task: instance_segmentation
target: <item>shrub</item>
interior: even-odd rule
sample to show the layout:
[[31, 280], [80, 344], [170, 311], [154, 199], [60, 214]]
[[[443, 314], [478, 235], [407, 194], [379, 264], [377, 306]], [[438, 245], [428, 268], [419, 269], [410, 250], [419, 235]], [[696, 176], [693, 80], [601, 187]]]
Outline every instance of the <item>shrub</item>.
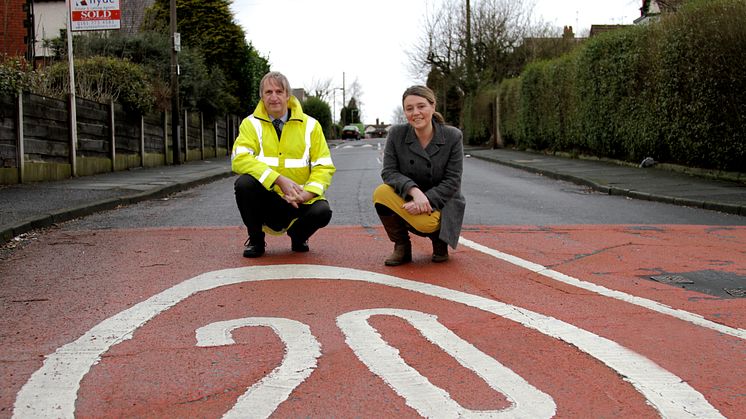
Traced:
[[302, 104], [303, 111], [308, 115], [318, 120], [322, 127], [324, 134], [327, 138], [331, 138], [333, 134], [332, 131], [332, 124], [331, 111], [328, 104], [319, 98], [311, 96], [306, 99]]
[[487, 87], [476, 92], [473, 97], [468, 97], [464, 99], [464, 116], [463, 131], [470, 144], [479, 144], [488, 142], [494, 134], [492, 131], [494, 129], [495, 111], [495, 104], [497, 96], [497, 87]]
[[691, 0], [676, 14], [664, 17], [659, 23], [610, 31], [590, 39], [579, 49], [558, 59], [535, 63], [527, 67], [519, 79], [502, 82], [500, 87], [502, 131], [505, 139], [524, 147], [585, 151], [603, 157], [611, 157], [637, 162], [650, 155], [657, 160], [705, 168], [746, 172], [746, 77], [746, 24], [746, 2], [730, 0]]
[[[83, 98], [95, 101], [100, 103], [117, 102], [127, 109], [144, 114], [152, 110], [155, 102], [152, 86], [148, 76], [141, 67], [128, 61], [107, 57], [93, 57], [75, 60], [75, 76], [76, 94]], [[48, 80], [43, 94], [55, 97], [64, 97], [69, 91], [69, 70], [66, 62], [59, 62], [46, 69]]]
[[517, 145], [522, 145], [525, 139], [523, 123], [521, 118], [522, 100], [520, 93], [522, 80], [519, 76], [515, 78], [506, 79], [501, 82], [498, 90], [499, 94], [500, 130], [504, 145], [516, 144]]
[[0, 94], [5, 94], [16, 95], [19, 90], [30, 90], [36, 86], [44, 83], [44, 75], [42, 72], [34, 71], [28, 63], [21, 57], [12, 57], [4, 55], [0, 55]]
[[660, 100], [662, 115], [662, 123], [665, 127], [664, 141], [671, 150], [672, 159], [682, 164], [729, 170], [746, 171], [746, 67], [746, 2], [729, 0], [692, 1], [676, 15], [662, 22], [660, 44], [660, 69], [662, 76], [660, 82]]
[[589, 41], [579, 54], [577, 78], [578, 94], [581, 99], [579, 110], [583, 133], [589, 149], [598, 155], [633, 160], [653, 154], [660, 160], [655, 144], [659, 142], [655, 106], [656, 100], [655, 87], [658, 76], [651, 55], [655, 45], [650, 42], [652, 30], [648, 27], [633, 27], [606, 33]]

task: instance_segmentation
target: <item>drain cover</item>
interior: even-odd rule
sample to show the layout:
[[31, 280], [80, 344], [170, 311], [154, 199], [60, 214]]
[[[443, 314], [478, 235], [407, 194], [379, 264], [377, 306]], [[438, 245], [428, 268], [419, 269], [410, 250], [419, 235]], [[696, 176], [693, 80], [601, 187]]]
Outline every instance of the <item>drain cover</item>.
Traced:
[[738, 288], [732, 289], [726, 288], [725, 291], [729, 294], [733, 296], [733, 297], [742, 298], [746, 297], [746, 288]]
[[679, 275], [659, 275], [657, 276], [651, 276], [650, 278], [658, 282], [668, 284], [694, 284], [694, 281], [691, 280]]
[[736, 273], [711, 270], [704, 270], [700, 271], [684, 272], [674, 273], [666, 272], [653, 276], [643, 276], [660, 283], [702, 293], [721, 298], [746, 298], [746, 276], [736, 274]]

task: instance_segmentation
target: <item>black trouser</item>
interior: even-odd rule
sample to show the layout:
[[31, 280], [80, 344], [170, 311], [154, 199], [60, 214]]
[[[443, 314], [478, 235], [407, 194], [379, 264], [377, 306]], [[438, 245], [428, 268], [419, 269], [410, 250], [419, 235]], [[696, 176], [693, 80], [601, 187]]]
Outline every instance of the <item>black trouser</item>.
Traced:
[[310, 205], [302, 204], [295, 208], [276, 193], [267, 189], [251, 175], [243, 174], [236, 180], [234, 187], [237, 205], [243, 221], [247, 228], [250, 241], [263, 241], [264, 235], [262, 228], [263, 224], [275, 231], [281, 231], [287, 227], [293, 219], [297, 219], [287, 233], [293, 240], [302, 241], [306, 240], [319, 229], [329, 224], [332, 215], [332, 211], [327, 200], [319, 200]]

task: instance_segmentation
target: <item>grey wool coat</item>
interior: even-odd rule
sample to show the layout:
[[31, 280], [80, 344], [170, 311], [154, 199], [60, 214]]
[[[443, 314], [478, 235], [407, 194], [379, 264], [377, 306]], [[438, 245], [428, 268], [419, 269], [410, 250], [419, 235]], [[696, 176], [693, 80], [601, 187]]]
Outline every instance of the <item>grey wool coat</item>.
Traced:
[[433, 122], [434, 130], [433, 139], [423, 151], [412, 127], [408, 124], [404, 124], [392, 126], [389, 131], [384, 152], [383, 166], [381, 174], [384, 183], [394, 188], [397, 194], [406, 200], [409, 189], [416, 186], [425, 193], [433, 209], [441, 211], [439, 238], [447, 243], [453, 248], [457, 246], [462, 225], [466, 203], [461, 191], [461, 182], [463, 171], [463, 134], [458, 128]]

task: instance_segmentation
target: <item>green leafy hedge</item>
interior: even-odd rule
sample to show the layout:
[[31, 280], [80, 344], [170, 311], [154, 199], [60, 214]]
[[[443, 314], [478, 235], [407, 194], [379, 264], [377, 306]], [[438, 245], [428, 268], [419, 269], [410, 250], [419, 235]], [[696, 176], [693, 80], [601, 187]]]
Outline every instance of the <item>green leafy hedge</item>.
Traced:
[[[107, 103], [111, 100], [121, 104], [126, 108], [144, 114], [153, 109], [155, 99], [150, 79], [141, 66], [128, 61], [110, 57], [102, 57], [101, 56], [75, 60], [76, 93], [82, 97], [102, 103]], [[66, 62], [58, 62], [49, 67], [46, 71], [48, 79], [46, 86], [48, 95], [62, 97], [69, 92], [69, 70]]]
[[636, 26], [605, 33], [589, 40], [574, 52], [557, 59], [533, 63], [517, 78], [503, 81], [499, 87], [501, 132], [505, 141], [526, 148], [586, 153], [637, 162], [648, 155], [665, 162], [703, 168], [746, 172], [746, 25], [746, 2], [735, 0], [692, 0], [678, 12], [650, 25]]
[[333, 133], [332, 130], [332, 118], [331, 111], [328, 104], [319, 98], [311, 96], [306, 99], [302, 104], [302, 108], [304, 113], [317, 119], [322, 127], [325, 137], [328, 139], [332, 138]]
[[16, 95], [19, 90], [28, 90], [35, 86], [43, 84], [45, 79], [44, 73], [33, 70], [29, 64], [21, 57], [12, 57], [4, 55], [0, 55], [0, 94]]

